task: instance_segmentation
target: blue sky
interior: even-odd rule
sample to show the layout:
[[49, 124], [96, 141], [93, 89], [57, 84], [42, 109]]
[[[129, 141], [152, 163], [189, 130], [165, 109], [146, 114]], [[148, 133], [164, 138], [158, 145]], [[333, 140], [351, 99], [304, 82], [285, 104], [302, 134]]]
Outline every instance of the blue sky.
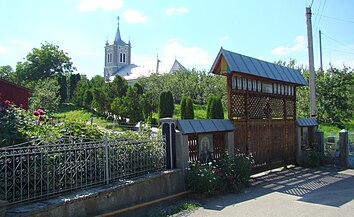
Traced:
[[33, 47], [38, 47], [46, 41], [57, 45], [71, 57], [80, 74], [86, 74], [89, 78], [95, 75], [103, 75], [104, 59], [104, 46], [107, 38], [110, 43], [114, 40], [117, 24], [116, 16], [120, 16], [120, 27], [122, 39], [127, 43], [130, 38], [132, 45], [132, 62], [152, 70], [156, 68], [156, 54], [161, 61], [160, 70], [168, 71], [176, 57], [186, 68], [195, 68], [199, 70], [209, 70], [221, 46], [235, 52], [269, 61], [296, 59], [299, 64], [307, 65], [307, 38], [305, 12], [305, 8], [312, 3], [312, 18], [314, 42], [315, 67], [319, 67], [319, 59], [318, 30], [322, 31], [323, 60], [324, 66], [328, 67], [330, 61], [335, 67], [349, 66], [354, 68], [354, 2], [350, 0], [270, 0], [266, 1], [252, 0], [247, 1], [233, 0], [208, 1], [202, 0], [151, 0], [147, 1], [139, 0], [62, 0], [58, 1], [50, 0], [0, 0], [0, 66], [9, 65], [15, 68], [16, 62], [21, 61]]

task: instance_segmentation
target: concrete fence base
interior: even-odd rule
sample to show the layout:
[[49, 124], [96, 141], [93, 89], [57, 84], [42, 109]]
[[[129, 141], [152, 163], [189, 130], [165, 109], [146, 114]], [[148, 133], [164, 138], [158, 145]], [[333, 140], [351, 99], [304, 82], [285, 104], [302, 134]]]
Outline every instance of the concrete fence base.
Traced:
[[94, 216], [117, 210], [126, 208], [176, 194], [185, 190], [184, 177], [181, 170], [177, 169], [147, 175], [127, 181], [114, 184], [107, 185], [99, 188], [95, 188], [57, 197], [52, 199], [19, 206], [14, 206], [7, 209], [6, 216], [33, 216], [40, 217], [61, 216], [74, 217]]

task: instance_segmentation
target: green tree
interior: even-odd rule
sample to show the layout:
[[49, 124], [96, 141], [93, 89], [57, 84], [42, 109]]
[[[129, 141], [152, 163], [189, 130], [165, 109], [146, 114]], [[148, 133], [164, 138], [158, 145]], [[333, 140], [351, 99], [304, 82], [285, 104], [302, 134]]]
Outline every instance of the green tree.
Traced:
[[70, 57], [64, 51], [59, 49], [59, 46], [55, 45], [46, 42], [39, 48], [33, 48], [31, 52], [27, 55], [24, 62], [19, 62], [16, 67], [16, 78], [21, 84], [24, 81], [37, 81], [37, 80], [49, 77], [55, 74], [68, 75], [77, 69], [74, 67]]
[[59, 92], [59, 93], [61, 100], [62, 103], [66, 101], [68, 97], [67, 90], [68, 92], [67, 83], [67, 79], [66, 79], [67, 77], [61, 74], [58, 74], [57, 76], [59, 87], [60, 85]]
[[354, 115], [354, 70], [348, 67], [344, 67], [342, 70], [332, 67], [325, 72], [318, 71], [316, 75], [316, 86], [317, 108], [318, 112], [317, 116], [320, 122], [322, 122], [334, 125], [340, 128], [344, 128], [349, 121], [353, 119]]
[[160, 93], [159, 111], [159, 118], [172, 117], [173, 117], [174, 107], [174, 103], [173, 96], [171, 92], [172, 91], [164, 91]]
[[73, 95], [78, 83], [81, 78], [80, 74], [78, 73], [76, 74], [71, 74], [69, 77], [69, 89], [68, 94], [69, 94], [68, 96], [70, 101], [72, 101]]
[[[90, 88], [90, 82], [85, 75], [81, 75], [83, 76], [80, 76], [80, 80], [77, 82], [75, 90], [73, 91], [73, 95], [71, 101], [72, 102], [79, 106], [85, 106], [84, 100], [85, 94]], [[88, 104], [90, 107], [92, 99], [92, 96], [89, 104]]]
[[152, 93], [148, 91], [149, 92], [145, 92], [142, 96], [142, 100], [143, 110], [144, 118], [146, 122], [152, 122], [152, 116], [154, 109], [154, 103], [152, 95]]
[[29, 101], [29, 105], [30, 109], [34, 110], [40, 108], [45, 109], [45, 110], [50, 112], [54, 112], [58, 109], [60, 102], [60, 95], [56, 94], [59, 92], [60, 87], [58, 84], [57, 79], [51, 78], [47, 78], [37, 81], [36, 84], [32, 97], [30, 97]]
[[0, 78], [3, 78], [7, 80], [12, 81], [14, 80], [13, 75], [14, 77], [14, 72], [11, 66], [7, 65], [3, 66], [0, 66]]
[[224, 116], [222, 104], [220, 97], [212, 96], [210, 102], [209, 104], [208, 102], [207, 115], [207, 119], [224, 119]]
[[183, 96], [180, 104], [181, 106], [181, 119], [194, 119], [194, 115], [193, 102], [191, 98], [192, 97], [189, 97]]

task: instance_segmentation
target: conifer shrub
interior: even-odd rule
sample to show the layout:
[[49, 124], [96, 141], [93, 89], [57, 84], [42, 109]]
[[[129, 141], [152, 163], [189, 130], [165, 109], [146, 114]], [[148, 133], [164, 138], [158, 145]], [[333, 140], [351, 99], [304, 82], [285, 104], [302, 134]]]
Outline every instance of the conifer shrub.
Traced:
[[208, 101], [207, 108], [207, 119], [224, 119], [224, 114], [222, 104], [220, 97], [212, 96], [211, 96]]
[[194, 113], [193, 102], [191, 98], [186, 96], [183, 96], [181, 102], [181, 119], [194, 119]]
[[164, 91], [160, 93], [159, 110], [159, 118], [173, 117], [174, 109], [174, 103], [173, 96], [171, 91]]

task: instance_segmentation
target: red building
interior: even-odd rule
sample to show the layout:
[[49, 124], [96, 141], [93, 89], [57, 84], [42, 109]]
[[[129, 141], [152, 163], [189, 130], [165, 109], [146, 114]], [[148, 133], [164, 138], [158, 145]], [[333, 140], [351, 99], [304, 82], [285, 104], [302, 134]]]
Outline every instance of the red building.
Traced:
[[23, 108], [27, 110], [28, 108], [28, 99], [30, 95], [31, 91], [31, 90], [25, 87], [16, 84], [6, 80], [0, 78], [0, 99], [3, 104], [5, 100], [9, 100], [16, 105]]

